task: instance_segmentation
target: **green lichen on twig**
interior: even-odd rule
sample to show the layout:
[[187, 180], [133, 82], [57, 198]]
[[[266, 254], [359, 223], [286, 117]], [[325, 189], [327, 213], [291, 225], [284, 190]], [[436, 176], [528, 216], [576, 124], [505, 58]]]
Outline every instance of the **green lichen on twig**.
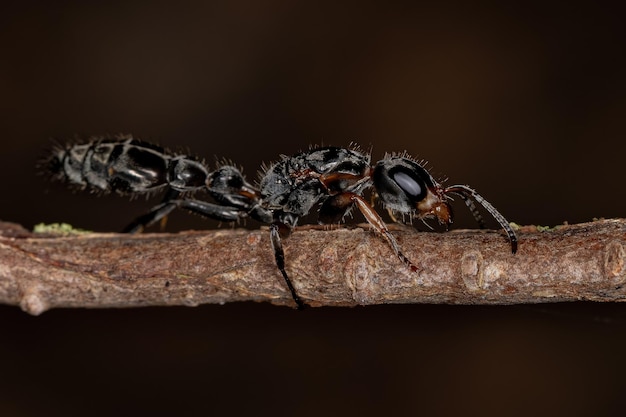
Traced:
[[69, 235], [76, 235], [92, 233], [91, 231], [82, 229], [75, 228], [71, 225], [67, 223], [52, 223], [50, 224], [40, 223], [35, 225], [32, 232], [39, 234]]
[[513, 230], [517, 231], [526, 230], [526, 231], [535, 230], [539, 232], [545, 232], [554, 231], [558, 230], [564, 226], [569, 225], [566, 221], [563, 224], [551, 226], [537, 225], [531, 225], [523, 226], [513, 222], [509, 223], [513, 229]]

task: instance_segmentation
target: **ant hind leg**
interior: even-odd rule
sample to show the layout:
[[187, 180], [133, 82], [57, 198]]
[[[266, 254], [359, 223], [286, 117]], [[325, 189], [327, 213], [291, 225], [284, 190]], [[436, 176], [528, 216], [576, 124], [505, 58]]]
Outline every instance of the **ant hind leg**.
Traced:
[[172, 189], [169, 189], [160, 204], [154, 207], [148, 212], [142, 215], [137, 218], [123, 229], [121, 233], [140, 233], [147, 227], [151, 226], [157, 222], [162, 221], [162, 225], [164, 226], [165, 221], [170, 212], [174, 210], [177, 206], [176, 204], [172, 203], [180, 194], [180, 192]]

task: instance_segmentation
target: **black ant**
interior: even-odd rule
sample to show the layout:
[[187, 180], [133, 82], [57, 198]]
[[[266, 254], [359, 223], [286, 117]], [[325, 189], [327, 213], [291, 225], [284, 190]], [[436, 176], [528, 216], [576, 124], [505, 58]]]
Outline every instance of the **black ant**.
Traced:
[[[127, 226], [123, 231], [135, 233], [163, 219], [176, 208], [182, 208], [209, 218], [225, 221], [235, 221], [248, 217], [269, 225], [271, 243], [276, 263], [299, 309], [305, 305], [298, 295], [285, 269], [285, 258], [281, 240], [280, 229], [294, 229], [300, 218], [310, 213], [314, 207], [319, 207], [319, 224], [340, 223], [353, 207], [357, 207], [367, 221], [387, 242], [398, 258], [413, 271], [419, 270], [403, 253], [381, 217], [363, 197], [365, 191], [373, 188], [372, 193], [389, 212], [395, 222], [397, 216], [421, 219], [433, 218], [446, 227], [452, 223], [452, 211], [449, 203], [450, 195], [458, 195], [463, 199], [482, 228], [485, 224], [474, 203], [484, 207], [507, 233], [513, 254], [517, 249], [517, 236], [507, 220], [488, 202], [467, 185], [441, 186], [421, 164], [404, 154], [387, 155], [372, 167], [369, 155], [355, 148], [326, 147], [316, 148], [287, 157], [269, 167], [261, 176], [258, 188], [246, 181], [240, 170], [230, 165], [222, 165], [212, 172], [201, 162], [188, 156], [171, 154], [157, 146], [128, 137], [97, 138], [90, 142], [56, 149], [46, 162], [54, 174], [72, 184], [106, 192], [114, 191], [124, 194], [148, 193], [164, 189], [168, 190], [162, 202]], [[204, 189], [214, 202], [192, 199], [186, 193]]]

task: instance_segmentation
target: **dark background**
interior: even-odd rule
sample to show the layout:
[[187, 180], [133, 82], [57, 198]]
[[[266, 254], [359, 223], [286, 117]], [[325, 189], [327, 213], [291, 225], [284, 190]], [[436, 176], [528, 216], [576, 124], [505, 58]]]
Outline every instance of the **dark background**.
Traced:
[[[626, 102], [626, 31], [621, 11], [600, 5], [546, 4], [490, 8], [450, 3], [299, 2], [238, 0], [226, 2], [172, 2], [110, 1], [99, 6], [88, 2], [27, 2], [4, 6], [0, 18], [0, 172], [2, 196], [0, 218], [30, 227], [39, 222], [66, 222], [97, 231], [117, 231], [154, 202], [116, 197], [91, 198], [88, 194], [74, 194], [37, 176], [34, 165], [51, 140], [124, 132], [174, 148], [188, 149], [212, 163], [214, 155], [238, 162], [252, 178], [261, 164], [317, 143], [345, 145], [353, 141], [372, 148], [374, 160], [388, 151], [403, 151], [428, 160], [435, 176], [474, 186], [512, 222], [547, 225], [624, 216], [623, 172]], [[609, 414], [623, 405], [623, 376], [626, 369], [626, 313], [621, 305], [580, 304], [512, 307], [398, 306], [311, 309], [301, 312], [260, 304], [245, 303], [222, 306], [120, 310], [55, 310], [33, 318], [14, 307], [0, 307], [0, 416], [45, 416], [216, 413], [296, 415], [379, 415], [386, 412], [468, 415]], [[216, 224], [180, 212], [170, 217], [170, 230], [212, 227]], [[463, 214], [459, 206], [459, 226], [473, 226]]]

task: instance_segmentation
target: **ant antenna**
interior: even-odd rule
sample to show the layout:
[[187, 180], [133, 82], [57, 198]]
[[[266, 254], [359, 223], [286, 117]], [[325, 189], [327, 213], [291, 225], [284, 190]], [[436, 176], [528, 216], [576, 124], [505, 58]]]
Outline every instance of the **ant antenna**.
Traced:
[[479, 204], [486, 209], [493, 218], [497, 221], [507, 234], [511, 245], [512, 253], [516, 253], [517, 249], [517, 236], [508, 222], [503, 215], [499, 212], [486, 200], [474, 190], [465, 185], [454, 185], [445, 188], [444, 193], [452, 193], [458, 195], [463, 199], [475, 218], [481, 226], [485, 224], [482, 220], [482, 216], [477, 212], [476, 207], [473, 201]]

